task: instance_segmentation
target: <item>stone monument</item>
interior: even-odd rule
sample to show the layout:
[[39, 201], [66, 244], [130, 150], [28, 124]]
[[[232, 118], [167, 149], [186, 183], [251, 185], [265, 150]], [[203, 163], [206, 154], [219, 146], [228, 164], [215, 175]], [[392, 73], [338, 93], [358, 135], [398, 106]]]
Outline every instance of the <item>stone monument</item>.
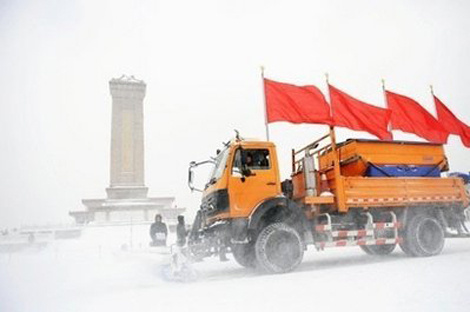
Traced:
[[110, 185], [106, 189], [107, 199], [85, 199], [81, 201], [88, 210], [70, 212], [71, 216], [75, 218], [76, 222], [82, 224], [91, 222], [100, 223], [145, 222], [152, 221], [156, 213], [160, 213], [170, 223], [174, 223], [178, 214], [183, 213], [185, 209], [174, 207], [175, 197], [165, 197], [151, 198], [147, 197], [148, 190], [144, 182], [144, 152], [143, 101], [146, 91], [146, 85], [142, 80], [138, 80], [131, 76], [124, 76], [112, 79], [109, 83], [112, 100], [111, 158], [110, 165]]

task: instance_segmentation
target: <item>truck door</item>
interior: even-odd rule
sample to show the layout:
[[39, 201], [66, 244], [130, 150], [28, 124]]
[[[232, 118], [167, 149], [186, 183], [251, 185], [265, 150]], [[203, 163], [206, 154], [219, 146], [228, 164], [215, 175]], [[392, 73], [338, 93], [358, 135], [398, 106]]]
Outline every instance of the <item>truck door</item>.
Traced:
[[[232, 217], [245, 217], [249, 216], [254, 208], [265, 199], [277, 196], [280, 192], [280, 187], [277, 167], [272, 159], [272, 154], [268, 148], [260, 148], [244, 149], [238, 148], [235, 153], [229, 178], [229, 192], [231, 211]], [[242, 171], [242, 157], [244, 157], [245, 168], [249, 169], [251, 175], [247, 176], [243, 176]]]

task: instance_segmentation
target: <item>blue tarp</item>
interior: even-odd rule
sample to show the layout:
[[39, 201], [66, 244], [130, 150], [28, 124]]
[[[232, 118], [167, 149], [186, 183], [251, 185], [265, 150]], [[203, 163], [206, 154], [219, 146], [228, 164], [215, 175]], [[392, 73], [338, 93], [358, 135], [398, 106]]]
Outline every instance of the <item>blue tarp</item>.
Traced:
[[441, 174], [439, 166], [419, 166], [397, 165], [385, 165], [379, 166], [370, 164], [366, 172], [366, 176], [375, 177], [440, 177]]
[[452, 172], [454, 173], [450, 173], [449, 176], [454, 177], [459, 177], [463, 179], [465, 183], [466, 184], [470, 184], [470, 173], [468, 174], [463, 173], [459, 172]]

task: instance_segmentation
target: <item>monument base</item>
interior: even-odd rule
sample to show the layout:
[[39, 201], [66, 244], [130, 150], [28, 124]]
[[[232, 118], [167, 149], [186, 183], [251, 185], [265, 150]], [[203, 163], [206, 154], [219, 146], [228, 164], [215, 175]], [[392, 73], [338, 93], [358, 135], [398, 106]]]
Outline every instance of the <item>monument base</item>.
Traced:
[[155, 214], [161, 214], [164, 221], [169, 224], [176, 224], [178, 215], [184, 213], [185, 209], [181, 208], [173, 207], [174, 197], [161, 197], [157, 198], [113, 199], [85, 199], [81, 201], [87, 207], [87, 211], [71, 211], [69, 214], [74, 217], [77, 224], [86, 224], [90, 223], [97, 224], [111, 224], [134, 223], [148, 223], [153, 222]]
[[148, 187], [142, 186], [111, 186], [113, 187], [106, 188], [106, 191], [108, 199], [130, 199], [128, 198], [137, 199], [147, 199]]

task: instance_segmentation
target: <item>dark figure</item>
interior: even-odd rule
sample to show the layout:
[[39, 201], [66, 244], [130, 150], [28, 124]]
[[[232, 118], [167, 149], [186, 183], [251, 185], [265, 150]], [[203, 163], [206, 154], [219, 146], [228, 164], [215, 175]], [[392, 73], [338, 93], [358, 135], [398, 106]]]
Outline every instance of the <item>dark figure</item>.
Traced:
[[177, 217], [178, 223], [176, 228], [177, 238], [177, 245], [181, 247], [183, 247], [186, 243], [186, 237], [187, 233], [185, 223], [184, 216], [181, 215]]
[[31, 245], [32, 244], [35, 242], [35, 237], [34, 233], [31, 232], [30, 234], [29, 232], [28, 241]]
[[152, 246], [166, 246], [168, 230], [166, 224], [162, 222], [162, 218], [160, 214], [155, 215], [155, 222], [151, 225], [150, 230], [150, 234], [152, 241], [150, 244]]
[[246, 156], [246, 166], [249, 167], [253, 167], [254, 165], [253, 158], [251, 154], [252, 153], [248, 153]]

